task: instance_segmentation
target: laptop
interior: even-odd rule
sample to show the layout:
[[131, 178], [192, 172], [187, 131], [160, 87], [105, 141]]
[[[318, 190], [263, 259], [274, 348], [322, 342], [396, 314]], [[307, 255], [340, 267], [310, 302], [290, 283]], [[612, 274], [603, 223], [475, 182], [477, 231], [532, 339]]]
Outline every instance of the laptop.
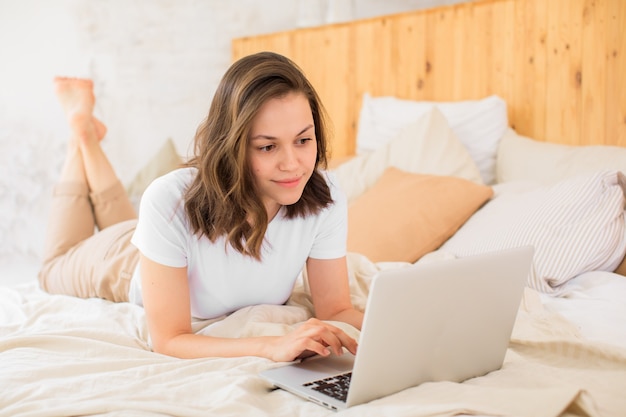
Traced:
[[447, 381], [459, 382], [500, 369], [503, 363], [531, 265], [534, 250], [532, 245], [456, 259], [436, 261], [380, 271], [373, 279], [367, 301], [357, 354], [353, 355], [346, 351], [342, 356], [317, 356], [264, 371], [260, 374], [275, 386], [334, 410], [340, 410], [377, 399], [426, 382]]

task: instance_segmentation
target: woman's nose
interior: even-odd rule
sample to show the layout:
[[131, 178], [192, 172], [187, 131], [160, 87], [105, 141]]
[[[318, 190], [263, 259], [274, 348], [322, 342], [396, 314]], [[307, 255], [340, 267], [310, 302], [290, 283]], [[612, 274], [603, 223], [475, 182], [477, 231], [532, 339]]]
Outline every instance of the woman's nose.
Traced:
[[290, 170], [296, 168], [298, 164], [297, 156], [295, 150], [290, 148], [284, 148], [281, 154], [280, 162], [279, 167], [283, 170]]

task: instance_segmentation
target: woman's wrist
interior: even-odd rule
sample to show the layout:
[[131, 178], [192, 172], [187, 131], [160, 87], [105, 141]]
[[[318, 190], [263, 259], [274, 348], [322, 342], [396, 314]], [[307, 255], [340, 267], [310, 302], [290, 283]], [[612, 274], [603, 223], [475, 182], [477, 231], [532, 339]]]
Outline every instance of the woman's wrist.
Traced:
[[349, 308], [341, 311], [328, 318], [323, 318], [326, 320], [346, 323], [354, 327], [359, 330], [361, 329], [364, 314], [360, 311], [353, 308]]

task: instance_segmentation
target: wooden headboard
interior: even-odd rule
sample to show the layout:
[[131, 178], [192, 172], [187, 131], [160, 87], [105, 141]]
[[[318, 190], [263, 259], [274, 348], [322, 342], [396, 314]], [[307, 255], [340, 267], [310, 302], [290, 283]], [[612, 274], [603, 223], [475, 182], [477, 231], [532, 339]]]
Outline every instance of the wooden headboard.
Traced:
[[232, 43], [233, 60], [265, 49], [289, 56], [302, 68], [320, 94], [334, 125], [333, 158], [354, 154], [358, 118], [363, 93], [368, 92], [373, 96], [391, 95], [405, 99], [440, 101], [479, 99], [495, 93], [507, 101], [510, 125], [519, 133], [538, 140], [575, 145], [594, 144], [626, 145], [626, 0], [484, 0], [351, 22], [236, 39]]

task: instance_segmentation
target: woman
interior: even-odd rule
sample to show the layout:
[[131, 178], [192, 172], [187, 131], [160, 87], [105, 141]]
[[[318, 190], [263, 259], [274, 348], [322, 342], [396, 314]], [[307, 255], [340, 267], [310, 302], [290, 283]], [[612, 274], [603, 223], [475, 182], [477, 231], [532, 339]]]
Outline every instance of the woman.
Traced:
[[[216, 92], [206, 120], [201, 124], [195, 138], [195, 155], [186, 166], [154, 181], [142, 196], [138, 220], [118, 179], [99, 144], [107, 129], [93, 116], [94, 98], [90, 80], [56, 79], [56, 90], [72, 131], [66, 162], [54, 194], [50, 226], [40, 284], [48, 292], [139, 303], [144, 306], [154, 351], [178, 357], [259, 356], [278, 361], [290, 361], [307, 354], [341, 354], [344, 347], [355, 354], [357, 342], [326, 320], [344, 321], [360, 329], [363, 314], [352, 307], [350, 300], [346, 259], [346, 200], [325, 172], [327, 136], [321, 103], [312, 86], [293, 62], [275, 53], [260, 53], [240, 59], [225, 74]], [[305, 266], [316, 316], [284, 336], [232, 339], [195, 335], [191, 329], [192, 318], [215, 318], [253, 304], [283, 304], [291, 294], [296, 278]]]

